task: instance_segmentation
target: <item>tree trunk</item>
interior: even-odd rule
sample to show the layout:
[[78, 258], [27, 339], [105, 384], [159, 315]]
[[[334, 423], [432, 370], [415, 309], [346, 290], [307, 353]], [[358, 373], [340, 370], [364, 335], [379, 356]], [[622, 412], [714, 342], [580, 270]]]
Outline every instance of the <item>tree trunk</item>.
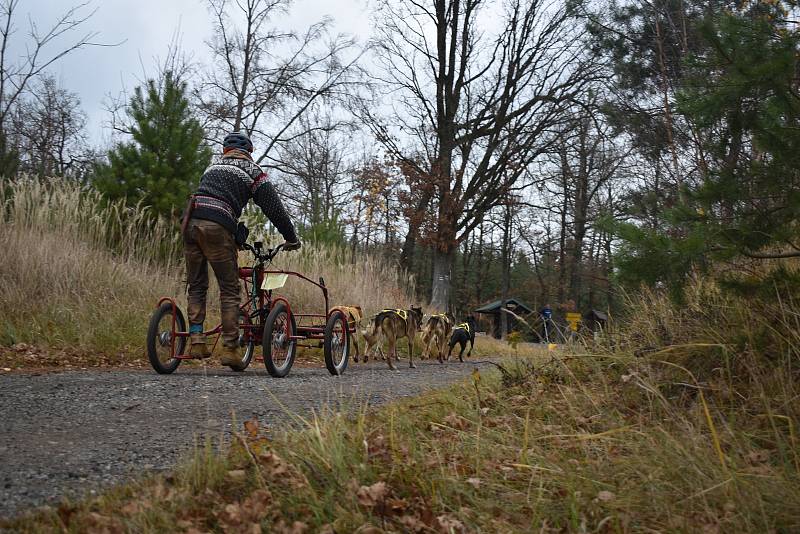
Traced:
[[414, 207], [414, 211], [408, 219], [408, 228], [401, 251], [400, 258], [400, 265], [408, 271], [412, 271], [413, 267], [417, 237], [419, 232], [417, 221], [422, 216], [430, 201], [431, 194], [426, 192], [421, 195]]
[[580, 299], [582, 288], [583, 248], [586, 231], [586, 215], [580, 214], [575, 217], [575, 232], [574, 236], [571, 262], [570, 283], [570, 296], [574, 299], [576, 306], [580, 307]]
[[482, 299], [483, 295], [482, 291], [483, 285], [480, 283], [483, 278], [484, 260], [484, 243], [483, 222], [481, 222], [479, 226], [480, 237], [478, 244], [478, 252], [476, 265], [477, 271], [477, 275], [475, 278], [475, 298], [478, 305], [482, 304]]
[[568, 206], [568, 194], [565, 187], [565, 192], [563, 204], [561, 208], [560, 221], [559, 252], [558, 250], [559, 266], [557, 296], [559, 303], [563, 303], [565, 294], [566, 276], [567, 271], [566, 262], [566, 247], [567, 225], [566, 221]]
[[449, 307], [452, 283], [451, 279], [452, 267], [454, 259], [454, 253], [453, 249], [443, 251], [436, 249], [433, 252], [433, 265], [432, 286], [430, 306], [435, 309], [442, 311], [448, 311]]
[[508, 201], [504, 207], [503, 230], [503, 236], [501, 256], [501, 304], [499, 313], [500, 333], [500, 338], [504, 340], [507, 336], [508, 330], [508, 314], [504, 312], [510, 284], [510, 258], [511, 238], [510, 234], [511, 226], [511, 208]]
[[409, 272], [413, 272], [413, 267], [416, 243], [416, 229], [409, 228], [402, 247], [400, 257], [400, 265]]

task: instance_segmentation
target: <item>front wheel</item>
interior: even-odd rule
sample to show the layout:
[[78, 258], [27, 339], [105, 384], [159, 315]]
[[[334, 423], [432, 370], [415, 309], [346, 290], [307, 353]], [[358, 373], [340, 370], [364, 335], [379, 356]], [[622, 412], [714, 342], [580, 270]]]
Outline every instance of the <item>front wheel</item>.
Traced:
[[[186, 332], [186, 323], [180, 308], [169, 302], [163, 302], [154, 312], [151, 318], [147, 335], [147, 346], [148, 358], [155, 371], [160, 374], [171, 374], [176, 370], [181, 360], [175, 357], [184, 353], [186, 342], [186, 337], [179, 337], [175, 335], [177, 331]], [[173, 325], [173, 314], [174, 316], [174, 328]]]
[[294, 319], [289, 313], [286, 304], [278, 301], [272, 308], [265, 322], [262, 348], [265, 366], [270, 375], [274, 377], [285, 377], [291, 369], [296, 354], [297, 342], [291, 337], [296, 336], [296, 327]]
[[326, 366], [331, 375], [341, 375], [345, 370], [348, 363], [350, 351], [350, 334], [348, 330], [347, 318], [343, 312], [337, 310], [331, 314], [327, 322], [325, 330], [323, 347]]

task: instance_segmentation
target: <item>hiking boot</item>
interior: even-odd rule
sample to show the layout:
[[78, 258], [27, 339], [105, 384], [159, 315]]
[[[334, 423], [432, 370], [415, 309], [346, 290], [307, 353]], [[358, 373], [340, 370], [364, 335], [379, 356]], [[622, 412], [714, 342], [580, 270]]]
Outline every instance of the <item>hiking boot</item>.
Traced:
[[195, 358], [207, 358], [211, 356], [206, 343], [206, 336], [198, 333], [198, 334], [190, 334], [190, 344], [189, 355]]
[[229, 346], [223, 345], [221, 355], [221, 362], [223, 366], [237, 366], [241, 365], [242, 361], [240, 350], [238, 346]]

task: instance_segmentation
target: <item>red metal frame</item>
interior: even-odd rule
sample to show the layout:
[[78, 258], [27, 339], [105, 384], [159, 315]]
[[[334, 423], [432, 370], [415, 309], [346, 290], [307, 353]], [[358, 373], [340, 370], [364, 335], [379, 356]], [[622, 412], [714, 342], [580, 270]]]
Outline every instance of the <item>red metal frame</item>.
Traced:
[[[253, 267], [239, 267], [239, 278], [244, 281], [246, 290], [252, 284], [254, 271], [256, 272], [257, 293], [258, 303], [257, 308], [264, 318], [277, 302], [283, 302], [286, 306], [289, 319], [286, 324], [287, 330], [286, 334], [292, 341], [309, 340], [324, 340], [325, 325], [302, 325], [295, 321], [296, 335], [290, 335], [289, 329], [292, 319], [313, 318], [325, 319], [326, 324], [333, 312], [341, 310], [336, 309], [330, 310], [328, 288], [298, 272], [293, 271], [260, 269]], [[290, 303], [286, 297], [278, 296], [273, 299], [271, 290], [265, 291], [260, 289], [266, 274], [286, 274], [300, 279], [316, 286], [321, 290], [324, 299], [325, 313], [294, 313]], [[189, 337], [189, 331], [176, 331], [176, 319], [178, 307], [174, 299], [170, 297], [162, 297], [158, 302], [157, 308], [165, 302], [169, 302], [172, 307], [171, 343], [170, 352], [171, 357], [182, 360], [195, 358], [187, 354], [175, 355], [175, 340], [180, 337]], [[252, 333], [258, 327], [250, 321], [249, 308], [253, 303], [255, 297], [250, 297], [240, 305], [240, 311], [247, 317], [246, 322], [239, 323], [239, 329], [246, 332], [250, 329], [250, 335], [255, 336], [253, 342], [264, 342], [261, 338], [263, 333]], [[215, 328], [202, 333], [207, 336], [215, 335], [213, 351], [221, 337], [222, 325], [218, 324]], [[351, 326], [345, 316], [345, 324], [349, 334], [355, 333], [356, 325]], [[315, 346], [297, 343], [297, 346], [319, 348]], [[248, 296], [252, 291], [247, 291]]]

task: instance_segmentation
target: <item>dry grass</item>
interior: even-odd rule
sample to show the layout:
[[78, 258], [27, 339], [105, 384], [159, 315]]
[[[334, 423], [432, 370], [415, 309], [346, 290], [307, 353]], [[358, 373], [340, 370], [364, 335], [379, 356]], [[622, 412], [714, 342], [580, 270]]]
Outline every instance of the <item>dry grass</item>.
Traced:
[[[272, 265], [273, 269], [301, 272], [315, 282], [322, 276], [329, 291], [330, 306], [361, 305], [366, 318], [386, 307], [408, 307], [413, 301], [409, 296], [414, 290], [413, 278], [397, 268], [396, 264], [385, 257], [359, 254], [353, 255], [349, 249], [326, 246], [305, 245], [300, 251], [279, 254]], [[285, 287], [275, 292], [288, 297], [294, 309], [322, 313], [324, 302], [320, 289], [304, 281], [290, 277]], [[243, 251], [240, 255], [240, 265], [252, 264], [252, 256]]]
[[[66, 182], [44, 184], [32, 179], [6, 183], [0, 192], [0, 250], [5, 251], [0, 260], [0, 367], [140, 362], [150, 313], [161, 295], [178, 296], [180, 305], [185, 306], [183, 279], [182, 250], [174, 223], [153, 218], [145, 208], [106, 202], [96, 191]], [[413, 281], [385, 259], [326, 247], [305, 246], [301, 252], [279, 255], [274, 267], [300, 271], [315, 280], [322, 275], [330, 289], [331, 304], [359, 304], [370, 312], [385, 306], [406, 306], [413, 289]], [[296, 310], [320, 310], [322, 300], [318, 288], [290, 281], [285, 290]], [[207, 327], [213, 326], [218, 317], [217, 291], [212, 280]], [[242, 253], [242, 264], [251, 261]]]
[[1, 197], [4, 215], [0, 220], [0, 248], [5, 252], [0, 258], [0, 320], [0, 344], [8, 346], [19, 343], [69, 350], [72, 355], [97, 351], [110, 355], [140, 353], [148, 317], [158, 295], [178, 293], [180, 280], [175, 263], [169, 260], [176, 254], [165, 222], [152, 222], [145, 210], [124, 208], [121, 204], [105, 205], [97, 193], [67, 183], [49, 187], [34, 181], [21, 181], [6, 185]]

